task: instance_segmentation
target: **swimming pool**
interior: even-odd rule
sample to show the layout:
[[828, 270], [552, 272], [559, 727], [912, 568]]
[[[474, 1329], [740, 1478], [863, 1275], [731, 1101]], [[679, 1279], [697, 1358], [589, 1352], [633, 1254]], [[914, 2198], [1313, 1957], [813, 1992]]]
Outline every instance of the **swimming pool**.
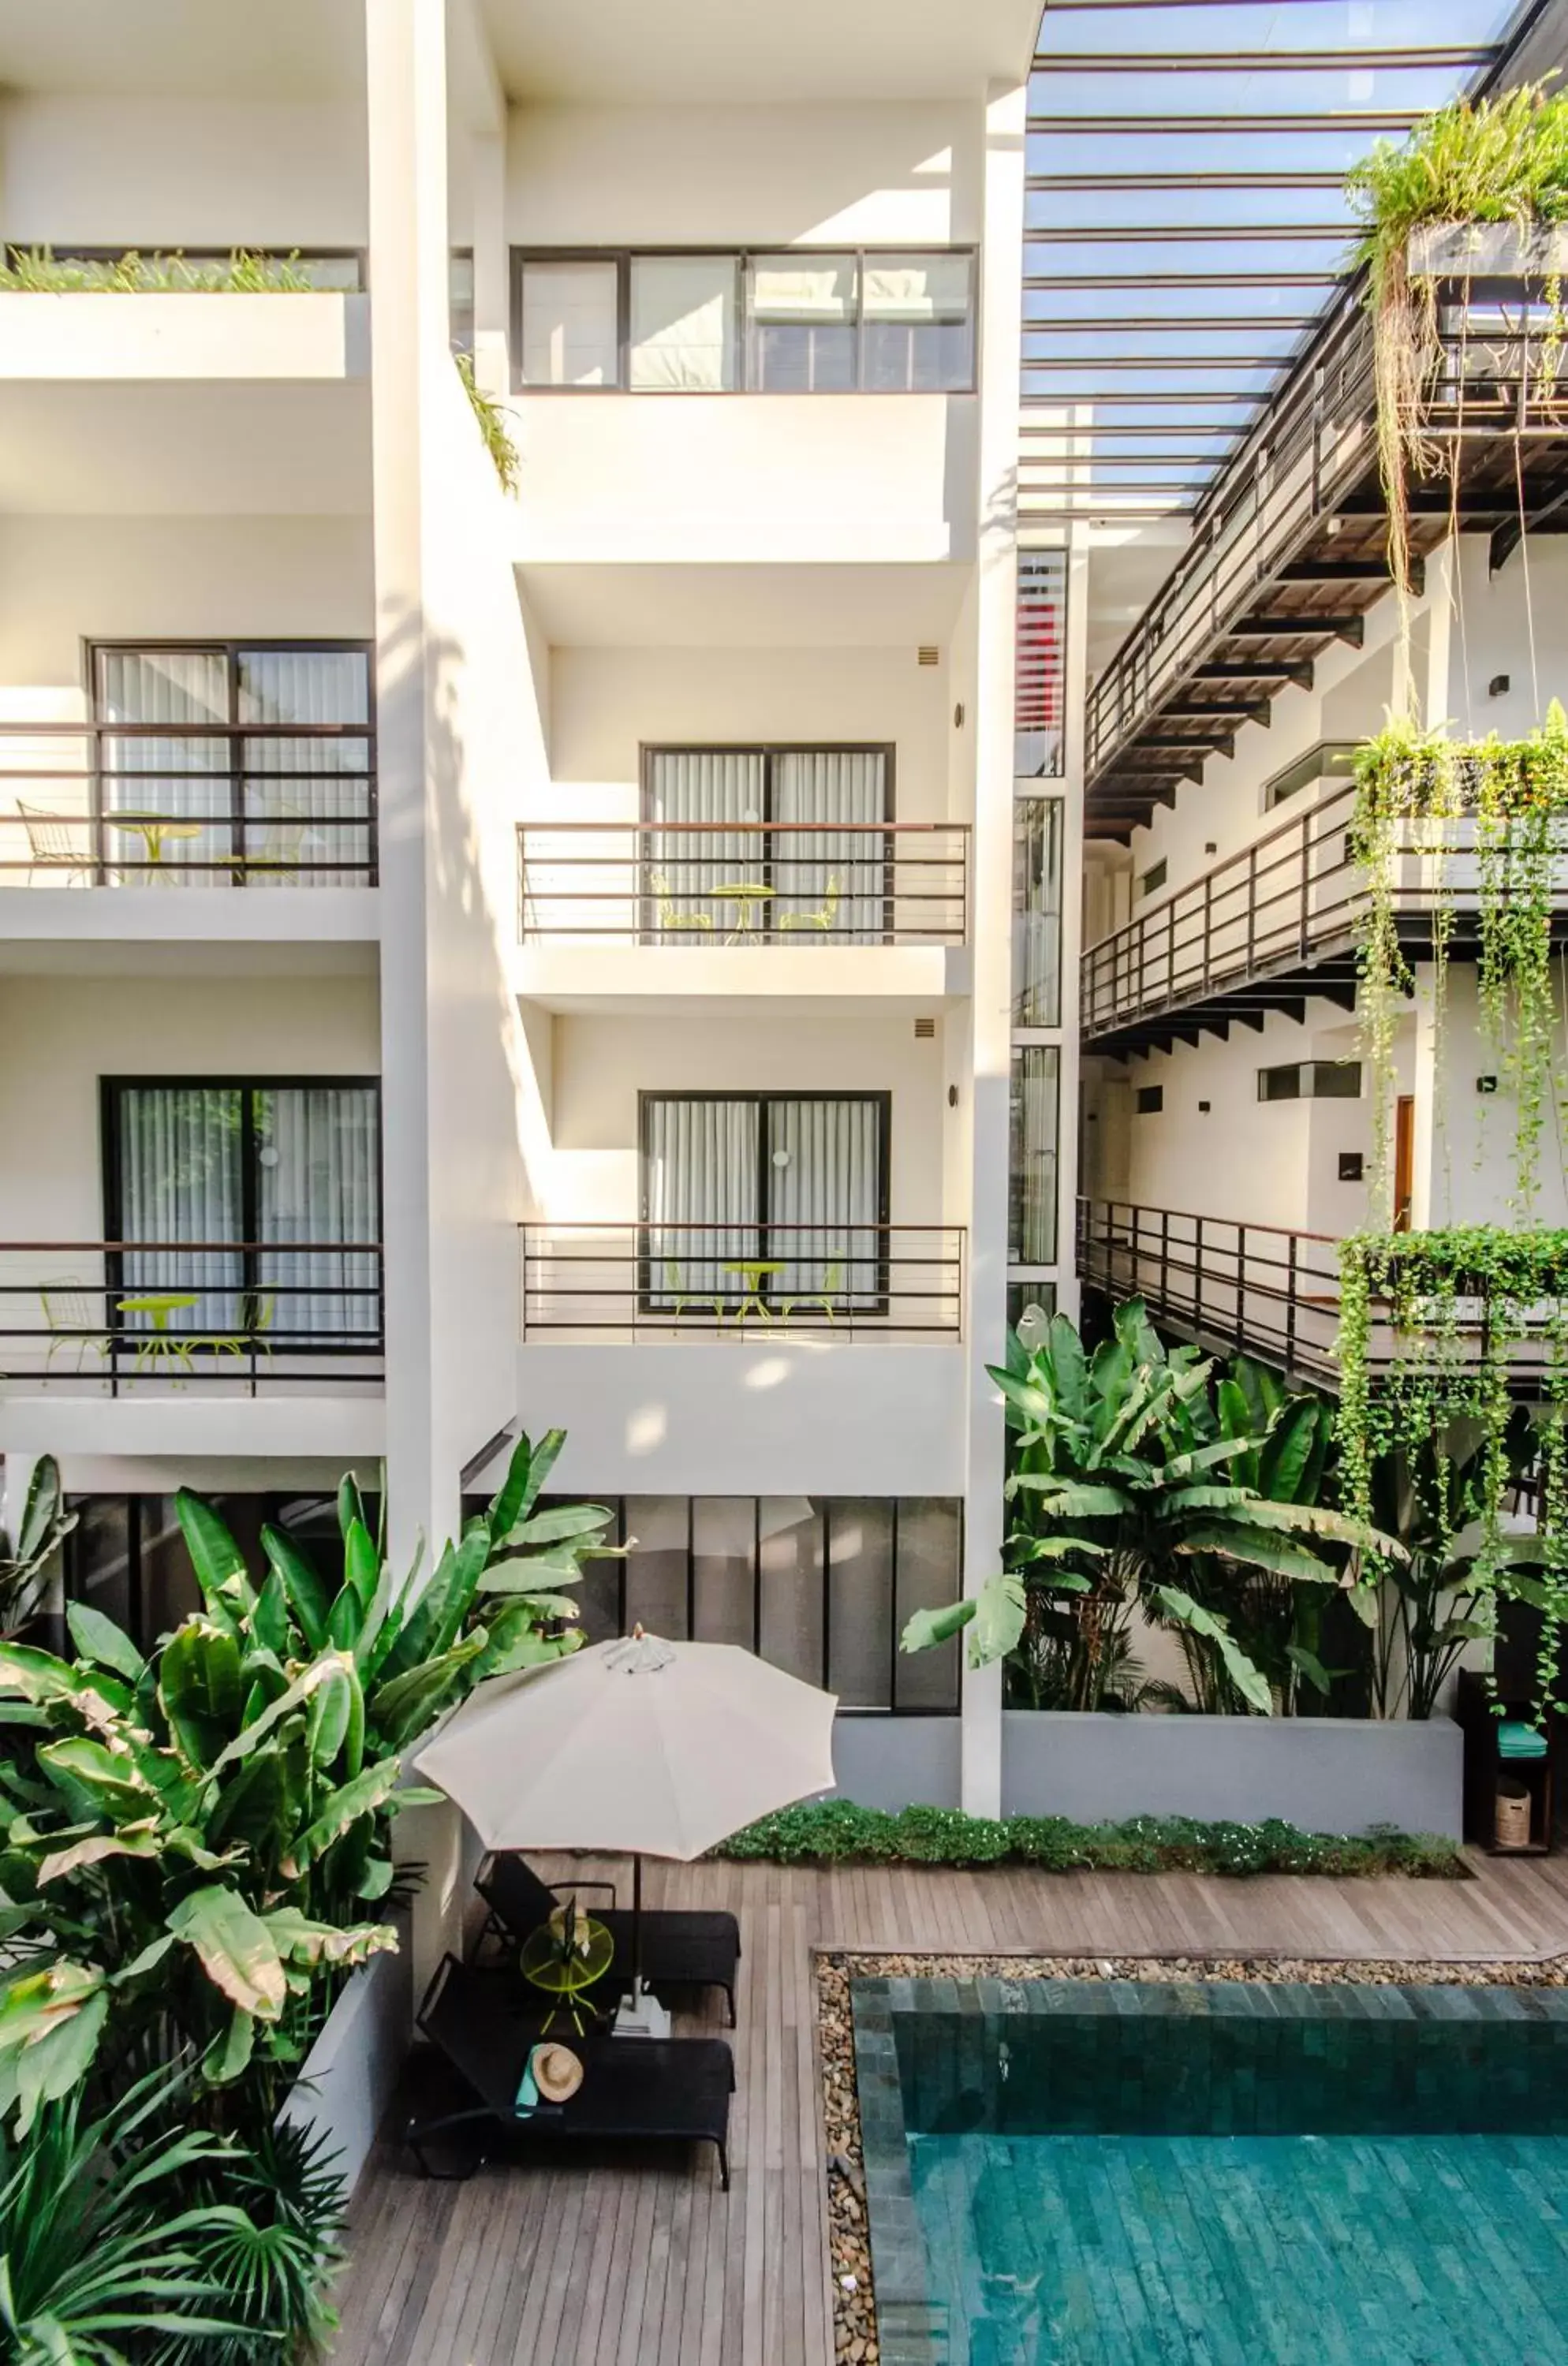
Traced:
[[1126, 1980], [934, 1981], [856, 1980], [853, 2017], [882, 2366], [1560, 2366], [1568, 2356], [1568, 1990]]

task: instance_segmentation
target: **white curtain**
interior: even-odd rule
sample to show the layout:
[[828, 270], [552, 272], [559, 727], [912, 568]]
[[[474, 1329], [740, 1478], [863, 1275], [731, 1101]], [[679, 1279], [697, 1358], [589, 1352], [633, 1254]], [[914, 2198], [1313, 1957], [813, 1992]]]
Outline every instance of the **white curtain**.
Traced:
[[237, 709], [241, 724], [346, 726], [343, 738], [248, 738], [242, 742], [246, 884], [254, 886], [366, 884], [369, 857], [368, 658], [364, 650], [303, 649], [240, 651]]
[[[101, 745], [105, 860], [111, 872], [134, 884], [227, 885], [231, 873], [204, 866], [220, 863], [233, 851], [229, 747], [224, 738], [194, 732], [189, 736], [105, 734]], [[107, 723], [180, 726], [225, 725], [228, 720], [228, 670], [222, 652], [197, 649], [145, 651], [102, 649], [97, 654], [97, 718]], [[196, 835], [157, 839], [155, 820], [136, 821], [141, 816], [207, 824]], [[164, 860], [155, 870], [149, 858], [156, 843]], [[129, 817], [117, 825], [116, 813]]]
[[[233, 1087], [134, 1087], [118, 1093], [117, 1137], [120, 1239], [169, 1245], [128, 1252], [121, 1261], [122, 1289], [113, 1297], [136, 1298], [156, 1293], [191, 1294], [193, 1304], [166, 1312], [165, 1326], [176, 1335], [195, 1333], [233, 1335], [242, 1321], [243, 1259], [238, 1252], [197, 1255], [191, 1245], [239, 1242], [243, 1237], [243, 1094]], [[110, 1324], [143, 1334], [156, 1328], [151, 1312], [119, 1313], [112, 1301], [107, 1310]]]
[[880, 1294], [880, 1108], [870, 1101], [825, 1099], [770, 1103], [767, 1132], [769, 1254], [783, 1259], [783, 1270], [769, 1281], [769, 1294], [778, 1299], [825, 1296], [836, 1310], [874, 1307]]
[[[649, 758], [647, 785], [649, 833], [645, 891], [645, 930], [653, 939], [669, 932], [671, 920], [709, 918], [713, 929], [678, 930], [682, 939], [694, 941], [734, 926], [738, 907], [713, 892], [727, 884], [765, 883], [768, 842], [760, 826], [764, 819], [765, 764], [760, 749], [654, 750]], [[719, 825], [701, 830], [667, 828], [675, 822]]]
[[1057, 1243], [1057, 1154], [1059, 1121], [1059, 1052], [1055, 1046], [1031, 1045], [1015, 1048], [1012, 1057], [1010, 1124], [1011, 1170], [1009, 1263], [1048, 1267], [1055, 1262]]
[[773, 817], [780, 823], [811, 825], [779, 834], [774, 851], [775, 898], [770, 913], [773, 928], [792, 918], [791, 941], [797, 944], [882, 941], [887, 925], [884, 901], [892, 885], [888, 873], [889, 841], [879, 830], [844, 827], [886, 820], [886, 758], [880, 751], [818, 750], [782, 751], [774, 758]]
[[[288, 1338], [344, 1339], [379, 1332], [376, 1256], [345, 1245], [379, 1240], [378, 1096], [369, 1086], [293, 1088], [256, 1092], [257, 1211], [261, 1250], [256, 1284], [269, 1334]], [[346, 1244], [341, 1251], [321, 1246], [334, 1242]]]
[[758, 1110], [753, 1101], [658, 1099], [646, 1103], [644, 1194], [648, 1222], [648, 1295], [660, 1306], [681, 1299], [737, 1301], [750, 1291], [746, 1277], [728, 1269], [731, 1261], [759, 1256]]

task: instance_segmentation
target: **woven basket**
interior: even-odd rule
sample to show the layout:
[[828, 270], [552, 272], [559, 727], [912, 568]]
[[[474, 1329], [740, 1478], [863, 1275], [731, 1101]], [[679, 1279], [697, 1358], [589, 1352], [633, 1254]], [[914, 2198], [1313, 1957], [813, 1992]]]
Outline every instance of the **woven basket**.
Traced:
[[1529, 1789], [1522, 1782], [1505, 1780], [1498, 1785], [1495, 1810], [1495, 1845], [1498, 1850], [1517, 1850], [1528, 1847], [1530, 1840], [1531, 1802]]

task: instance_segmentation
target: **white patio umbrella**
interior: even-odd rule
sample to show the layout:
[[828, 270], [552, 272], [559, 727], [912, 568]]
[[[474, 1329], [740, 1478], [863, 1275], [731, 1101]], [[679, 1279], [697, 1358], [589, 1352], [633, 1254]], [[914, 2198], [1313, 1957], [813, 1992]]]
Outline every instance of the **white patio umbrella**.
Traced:
[[632, 1638], [598, 1645], [541, 1669], [481, 1686], [418, 1756], [418, 1772], [450, 1796], [491, 1850], [577, 1850], [634, 1855], [634, 1916], [640, 1919], [642, 1855], [690, 1861], [757, 1818], [834, 1786], [830, 1735], [837, 1699], [734, 1646], [663, 1640], [637, 1629]]

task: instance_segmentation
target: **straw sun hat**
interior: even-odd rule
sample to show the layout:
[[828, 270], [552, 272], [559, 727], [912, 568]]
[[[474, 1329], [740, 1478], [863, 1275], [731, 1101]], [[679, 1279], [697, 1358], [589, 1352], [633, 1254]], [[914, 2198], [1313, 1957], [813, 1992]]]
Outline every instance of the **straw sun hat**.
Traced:
[[584, 2075], [582, 2061], [568, 2047], [560, 2044], [546, 2043], [536, 2045], [529, 2063], [536, 2089], [543, 2099], [553, 2103], [563, 2103], [578, 2091]]

